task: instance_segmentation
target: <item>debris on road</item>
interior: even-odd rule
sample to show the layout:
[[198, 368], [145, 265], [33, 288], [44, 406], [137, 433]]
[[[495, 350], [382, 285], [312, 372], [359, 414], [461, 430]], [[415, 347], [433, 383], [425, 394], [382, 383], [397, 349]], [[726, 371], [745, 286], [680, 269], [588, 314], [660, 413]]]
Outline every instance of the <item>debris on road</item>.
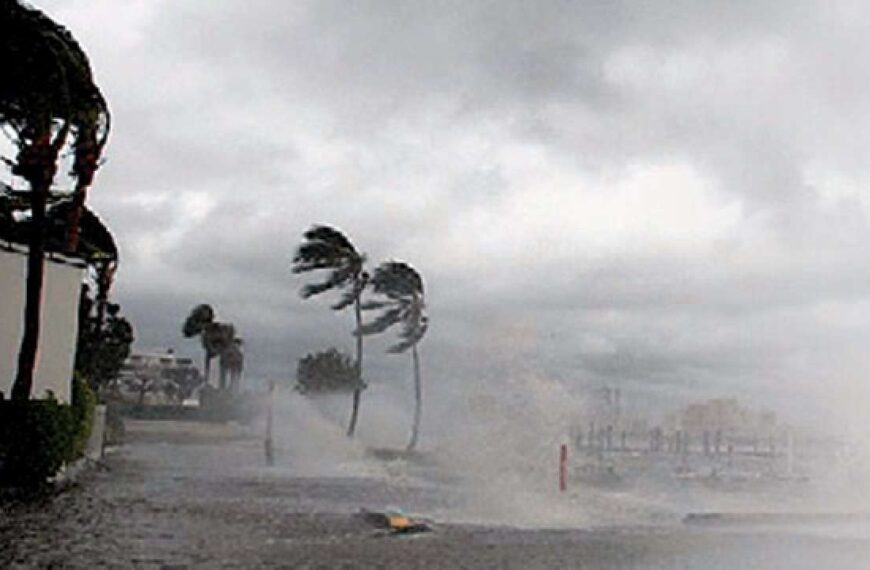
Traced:
[[431, 525], [421, 520], [415, 520], [398, 511], [390, 510], [382, 512], [372, 511], [361, 509], [361, 513], [365, 520], [377, 528], [386, 531], [393, 535], [404, 534], [414, 534], [432, 531]]

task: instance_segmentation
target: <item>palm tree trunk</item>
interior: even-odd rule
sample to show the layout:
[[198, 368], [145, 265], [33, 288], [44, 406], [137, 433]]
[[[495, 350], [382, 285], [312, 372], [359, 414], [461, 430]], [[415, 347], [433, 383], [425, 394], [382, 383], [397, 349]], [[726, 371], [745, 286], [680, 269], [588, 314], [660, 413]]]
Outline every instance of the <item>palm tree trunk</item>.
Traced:
[[45, 193], [34, 189], [31, 201], [32, 211], [31, 232], [27, 262], [26, 296], [24, 312], [24, 332], [19, 350], [17, 375], [12, 390], [12, 400], [28, 400], [31, 396], [38, 343], [40, 332], [42, 296], [44, 277], [44, 242], [42, 233], [45, 219], [46, 199]]
[[[361, 334], [356, 334], [356, 361], [355, 365], [356, 371], [356, 381], [357, 385], [354, 390], [353, 397], [352, 413], [347, 433], [347, 437], [353, 437], [355, 433], [358, 417], [362, 387], [362, 379], [361, 375], [362, 369], [363, 347], [363, 340]], [[362, 318], [361, 313], [360, 296], [359, 293], [356, 297], [354, 306], [356, 322], [356, 330], [360, 330]]]
[[210, 357], [207, 351], [205, 351], [204, 362], [204, 367], [205, 385], [210, 385]]
[[416, 344], [412, 347], [412, 358], [414, 374], [415, 400], [415, 407], [411, 438], [407, 447], [407, 451], [413, 451], [416, 447], [418, 441], [422, 407], [422, 393], [421, 374], [419, 357]]
[[13, 173], [21, 175], [29, 182], [31, 189], [31, 205], [32, 209], [28, 250], [25, 306], [24, 311], [24, 329], [18, 357], [18, 368], [11, 395], [13, 400], [26, 401], [31, 396], [40, 332], [42, 299], [44, 276], [44, 236], [47, 200], [56, 169], [56, 164], [59, 151], [65, 141], [69, 128], [66, 122], [53, 141], [48, 129], [29, 145], [24, 147], [19, 154], [18, 164], [13, 168]]
[[76, 185], [68, 218], [68, 223], [66, 239], [66, 251], [72, 255], [78, 249], [79, 236], [79, 226], [88, 189], [91, 185], [98, 166], [97, 162], [100, 150], [97, 140], [96, 125], [95, 125], [78, 133], [75, 145], [75, 161], [73, 167], [73, 172], [76, 177]]
[[218, 362], [219, 366], [219, 388], [222, 390], [226, 389], [227, 385], [227, 368], [224, 359], [223, 355], [221, 355]]

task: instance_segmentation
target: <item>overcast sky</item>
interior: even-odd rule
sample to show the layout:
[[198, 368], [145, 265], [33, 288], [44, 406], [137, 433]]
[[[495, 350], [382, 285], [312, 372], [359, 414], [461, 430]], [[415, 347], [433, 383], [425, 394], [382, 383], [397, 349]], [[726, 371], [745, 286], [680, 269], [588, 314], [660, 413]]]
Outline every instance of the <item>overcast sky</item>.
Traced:
[[[138, 349], [172, 347], [198, 355], [198, 344], [180, 337], [180, 323], [193, 304], [208, 302], [246, 338], [252, 376], [289, 376], [299, 355], [333, 345], [351, 351], [351, 314], [331, 314], [328, 299], [302, 301], [297, 294], [303, 280], [289, 273], [292, 252], [311, 223], [335, 224], [374, 262], [394, 257], [413, 264], [425, 278], [432, 326], [422, 348], [429, 392], [521, 373], [580, 389], [608, 384], [622, 386], [630, 402], [659, 397], [678, 403], [700, 395], [739, 395], [747, 401], [788, 408], [779, 397], [824, 409], [847, 402], [858, 412], [870, 402], [867, 375], [870, 363], [870, 190], [870, 9], [863, 1], [705, 1], [367, 2], [247, 0], [42, 0], [34, 3], [71, 29], [86, 50], [115, 116], [107, 161], [88, 200], [119, 238], [122, 260], [116, 295], [138, 331]], [[405, 382], [409, 369], [407, 360], [382, 354], [387, 339], [371, 343], [369, 382]]]

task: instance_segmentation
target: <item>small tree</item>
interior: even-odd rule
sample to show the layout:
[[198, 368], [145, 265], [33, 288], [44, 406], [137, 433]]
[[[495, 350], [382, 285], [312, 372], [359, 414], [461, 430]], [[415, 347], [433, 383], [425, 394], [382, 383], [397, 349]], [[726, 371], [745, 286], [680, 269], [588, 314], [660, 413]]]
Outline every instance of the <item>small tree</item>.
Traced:
[[162, 375], [162, 371], [158, 365], [154, 363], [138, 368], [134, 374], [124, 376], [124, 380], [127, 384], [127, 388], [137, 394], [137, 402], [141, 407], [145, 402], [145, 396], [149, 393], [157, 393], [163, 388]]
[[120, 371], [131, 350], [131, 346], [134, 340], [133, 328], [127, 319], [121, 316], [119, 304], [109, 303], [107, 307], [108, 318], [102, 323], [94, 301], [89, 297], [89, 287], [83, 285], [80, 306], [78, 340], [76, 354], [76, 370], [89, 382], [91, 387], [99, 393], [109, 388], [118, 377]]
[[[314, 226], [304, 233], [304, 241], [299, 247], [294, 257], [292, 271], [297, 274], [318, 270], [329, 270], [327, 278], [323, 282], [306, 284], [301, 291], [302, 297], [306, 299], [332, 289], [343, 289], [343, 294], [340, 300], [332, 306], [333, 310], [342, 310], [353, 304], [357, 329], [362, 325], [360, 298], [368, 280], [368, 274], [364, 271], [365, 255], [357, 251], [348, 238], [339, 231], [328, 226]], [[355, 365], [358, 379], [353, 394], [352, 412], [347, 433], [349, 437], [353, 436], [356, 428], [362, 390], [365, 385], [362, 379], [363, 346], [362, 337], [358, 335], [356, 339], [356, 358]]]
[[296, 389], [304, 394], [315, 393], [349, 392], [358, 389], [358, 378], [355, 364], [351, 357], [339, 351], [334, 347], [327, 350], [309, 354], [298, 360]]
[[174, 367], [165, 369], [163, 373], [163, 384], [162, 388], [165, 395], [172, 401], [179, 404], [194, 394], [195, 390], [203, 384], [203, 378], [197, 369], [192, 365], [179, 365]]
[[407, 263], [392, 261], [381, 264], [375, 271], [371, 281], [374, 292], [384, 299], [364, 303], [363, 308], [369, 310], [382, 308], [382, 313], [371, 322], [360, 326], [356, 332], [358, 336], [382, 333], [394, 325], [401, 324], [399, 336], [400, 342], [388, 348], [388, 353], [399, 354], [411, 349], [415, 394], [415, 408], [411, 436], [408, 446], [409, 451], [414, 449], [418, 441], [422, 407], [422, 392], [420, 362], [417, 346], [428, 329], [428, 317], [424, 314], [425, 306], [423, 281], [418, 272]]

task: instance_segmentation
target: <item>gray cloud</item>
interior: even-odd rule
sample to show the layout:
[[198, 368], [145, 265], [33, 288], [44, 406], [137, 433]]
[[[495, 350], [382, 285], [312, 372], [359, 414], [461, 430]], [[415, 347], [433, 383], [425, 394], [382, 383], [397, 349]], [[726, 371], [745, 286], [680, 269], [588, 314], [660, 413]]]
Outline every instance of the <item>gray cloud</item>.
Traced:
[[[533, 369], [577, 387], [623, 382], [642, 393], [744, 393], [774, 398], [783, 382], [809, 397], [821, 391], [819, 380], [846, 393], [868, 365], [860, 347], [870, 328], [854, 316], [866, 305], [870, 283], [864, 251], [868, 235], [867, 159], [870, 75], [860, 58], [866, 47], [866, 7], [850, 2], [461, 2], [406, 5], [386, 2], [95, 2], [48, 0], [38, 3], [72, 28], [88, 51], [114, 110], [116, 129], [91, 202], [118, 234], [124, 256], [117, 296], [136, 321], [143, 347], [178, 344], [177, 325], [191, 305], [210, 301], [247, 336], [253, 376], [281, 375], [304, 352], [335, 343], [350, 349], [350, 315], [331, 315], [326, 301], [302, 302], [288, 264], [302, 231], [313, 223], [333, 223], [347, 232], [374, 262], [397, 256], [417, 266], [426, 278], [433, 325], [424, 347], [434, 387]], [[381, 339], [370, 350], [373, 374], [390, 382], [403, 381], [405, 365], [383, 355]]]

